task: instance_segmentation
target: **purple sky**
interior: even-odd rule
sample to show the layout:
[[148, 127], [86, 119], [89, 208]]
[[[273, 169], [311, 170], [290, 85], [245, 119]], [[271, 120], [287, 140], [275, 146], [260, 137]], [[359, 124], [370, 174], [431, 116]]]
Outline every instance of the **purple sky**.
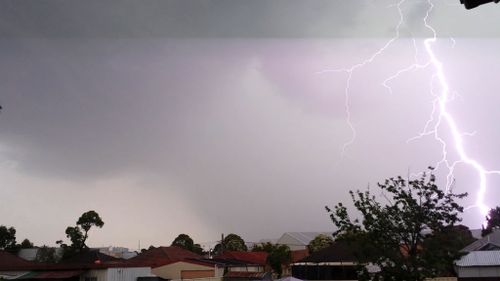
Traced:
[[[344, 105], [347, 74], [343, 73], [318, 73], [324, 69], [349, 67], [363, 61], [379, 49], [393, 36], [398, 14], [391, 1], [313, 1], [308, 4], [259, 1], [246, 2], [224, 1], [147, 1], [140, 5], [133, 1], [125, 1], [117, 8], [94, 0], [74, 6], [48, 0], [34, 2], [29, 6], [13, 1], [0, 4], [0, 74], [2, 112], [0, 116], [0, 224], [17, 227], [19, 241], [26, 237], [38, 244], [53, 244], [64, 237], [64, 227], [74, 224], [80, 214], [91, 209], [98, 211], [106, 222], [104, 228], [91, 234], [90, 244], [94, 246], [127, 246], [135, 249], [139, 240], [142, 246], [167, 245], [180, 233], [188, 233], [198, 242], [209, 244], [219, 238], [221, 233], [236, 232], [249, 241], [278, 237], [285, 231], [334, 231], [323, 206], [348, 200], [348, 190], [372, 186], [388, 177], [421, 171], [440, 160], [440, 144], [428, 137], [408, 144], [407, 140], [421, 132], [432, 110], [430, 87], [432, 68], [409, 72], [391, 82], [392, 95], [381, 84], [386, 78], [412, 63], [415, 55], [410, 36], [416, 36], [419, 60], [426, 61], [423, 39], [431, 35], [422, 24], [427, 1], [408, 0], [402, 7], [406, 18], [400, 38], [372, 63], [354, 73], [351, 83], [351, 115], [358, 136], [342, 158], [342, 145], [351, 138]], [[487, 5], [469, 12], [452, 0], [438, 2], [429, 20], [441, 36], [435, 47], [456, 98], [449, 104], [462, 132], [475, 132], [475, 136], [464, 136], [467, 151], [488, 169], [500, 169], [497, 123], [500, 119], [498, 89], [500, 6]], [[474, 204], [478, 177], [468, 166], [459, 166], [456, 171], [455, 191], [471, 193], [464, 205]], [[500, 177], [490, 176], [488, 182], [487, 205], [498, 206]], [[464, 213], [464, 222], [471, 227], [478, 228], [482, 220], [476, 208]]]

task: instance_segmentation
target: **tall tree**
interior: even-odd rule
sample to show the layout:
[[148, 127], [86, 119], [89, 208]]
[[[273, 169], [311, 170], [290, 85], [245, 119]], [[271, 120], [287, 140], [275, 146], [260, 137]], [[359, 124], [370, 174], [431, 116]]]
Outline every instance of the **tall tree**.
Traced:
[[[469, 228], [463, 225], [447, 226], [439, 232], [435, 232], [427, 235], [424, 241], [422, 249], [422, 258], [430, 263], [444, 264], [443, 267], [437, 268], [437, 276], [453, 276], [454, 272], [454, 261], [458, 260], [464, 253], [455, 250], [458, 249], [462, 249], [476, 240], [473, 236]], [[455, 249], [450, 252], [449, 249]]]
[[26, 249], [33, 248], [34, 246], [34, 245], [29, 239], [25, 239], [17, 246], [21, 249]]
[[290, 248], [286, 245], [282, 245], [274, 244], [267, 242], [268, 243], [254, 245], [252, 249], [253, 252], [258, 252], [263, 251], [268, 253], [267, 262], [271, 267], [276, 274], [277, 274], [278, 278], [281, 278], [283, 265], [288, 265], [291, 261], [291, 252]]
[[85, 243], [88, 237], [88, 233], [91, 228], [91, 227], [95, 227], [102, 228], [104, 224], [98, 213], [92, 210], [87, 212], [86, 212], [81, 215], [77, 222], [77, 227], [80, 227], [83, 231], [83, 235], [81, 248], [86, 247], [87, 247]]
[[[459, 194], [447, 193], [438, 188], [435, 177], [431, 167], [429, 173], [423, 173], [421, 177], [415, 180], [406, 180], [401, 177], [387, 179], [383, 184], [378, 184], [383, 198], [379, 199], [367, 191], [350, 192], [354, 206], [361, 216], [361, 220], [351, 218], [347, 209], [342, 203], [337, 204], [333, 210], [327, 207], [330, 217], [338, 229], [333, 235], [339, 239], [343, 239], [350, 243], [355, 254], [360, 264], [370, 262], [378, 266], [381, 270], [371, 276], [365, 266], [360, 266], [360, 280], [406, 280], [419, 281], [435, 276], [449, 268], [449, 261], [458, 254], [460, 247], [443, 245], [437, 248], [424, 248], [426, 239], [444, 232], [460, 221], [459, 214], [463, 212], [463, 208], [454, 200], [464, 198], [466, 194]], [[429, 256], [438, 251], [445, 259], [431, 259]]]
[[44, 263], [53, 263], [57, 262], [58, 258], [56, 253], [56, 249], [45, 245], [42, 245], [44, 246], [40, 247], [36, 255], [35, 261], [37, 262]]
[[65, 231], [66, 237], [70, 239], [72, 245], [67, 245], [61, 240], [55, 242], [60, 245], [64, 250], [63, 258], [67, 258], [72, 256], [78, 253], [87, 248], [86, 241], [88, 238], [88, 234], [91, 228], [94, 227], [102, 228], [104, 223], [97, 212], [92, 210], [82, 214], [77, 221], [76, 226], [71, 226], [67, 227]]
[[0, 249], [4, 250], [8, 250], [16, 248], [16, 231], [14, 227], [8, 227], [1, 225], [0, 226]]
[[486, 217], [486, 227], [483, 226], [482, 232], [482, 236], [485, 236], [491, 233], [492, 233], [493, 229], [496, 228], [500, 227], [500, 207], [496, 207], [489, 210], [488, 214]]
[[312, 240], [310, 242], [307, 246], [309, 253], [313, 253], [325, 248], [333, 244], [334, 241], [332, 236], [329, 236], [324, 234], [320, 234], [317, 236]]
[[189, 235], [185, 234], [179, 234], [174, 240], [171, 245], [173, 246], [177, 246], [193, 252], [199, 254], [203, 254], [203, 250], [199, 244], [195, 244], [194, 241]]
[[222, 242], [222, 246], [219, 242], [214, 248], [215, 255], [220, 254], [224, 251], [248, 251], [248, 247], [246, 246], [245, 242], [239, 235], [231, 233], [231, 234], [227, 235]]

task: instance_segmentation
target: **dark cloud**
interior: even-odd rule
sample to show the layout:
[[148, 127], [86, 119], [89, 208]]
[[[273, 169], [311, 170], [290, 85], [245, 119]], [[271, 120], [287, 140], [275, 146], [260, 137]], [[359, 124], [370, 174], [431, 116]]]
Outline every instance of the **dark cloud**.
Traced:
[[337, 36], [343, 34], [343, 26], [352, 25], [357, 13], [362, 7], [363, 1], [339, 1], [317, 0], [312, 1], [286, 0], [271, 1], [257, 0], [252, 1], [232, 0], [201, 0], [164, 1], [158, 0], [134, 1], [130, 0], [110, 1], [91, 0], [84, 1], [44, 0], [31, 0], [27, 1], [2, 1], [0, 5], [0, 37], [35, 37], [39, 38], [90, 37], [112, 38], [121, 37], [237, 37], [298, 37]]
[[[98, 207], [111, 217], [114, 224], [107, 237], [112, 241], [113, 234], [121, 233], [122, 213], [151, 230], [149, 240], [164, 244], [165, 232], [172, 236], [187, 229], [208, 229], [201, 235], [218, 237], [220, 232], [239, 232], [253, 239], [278, 236], [282, 232], [292, 230], [328, 230], [331, 226], [323, 209], [323, 205], [348, 200], [347, 189], [362, 188], [388, 177], [420, 170], [440, 160], [440, 146], [430, 138], [408, 144], [407, 139], [419, 133], [430, 113], [432, 96], [429, 91], [430, 69], [405, 73], [390, 83], [395, 91], [391, 94], [381, 84], [384, 79], [415, 61], [412, 40], [400, 39], [370, 64], [356, 71], [352, 78], [350, 106], [357, 137], [341, 159], [341, 147], [352, 136], [345, 119], [345, 101], [346, 73], [318, 74], [320, 70], [346, 67], [362, 62], [387, 42], [388, 38], [289, 39], [264, 37], [293, 37], [380, 34], [392, 36], [397, 13], [383, 3], [363, 6], [361, 1], [291, 2], [215, 1], [190, 1], [126, 2], [117, 8], [103, 2], [77, 2], [39, 1], [30, 6], [22, 2], [2, 2], [0, 32], [4, 37], [0, 41], [0, 104], [4, 107], [0, 116], [0, 172], [10, 185], [0, 192], [5, 201], [17, 202], [26, 198], [44, 210], [59, 213], [58, 204], [68, 211], [64, 219], [71, 222], [80, 211]], [[489, 167], [498, 166], [495, 158], [488, 155], [497, 138], [492, 115], [497, 103], [494, 97], [497, 44], [488, 40], [468, 41], [457, 37], [457, 47], [452, 50], [450, 41], [439, 42], [436, 47], [455, 90], [459, 90], [467, 102], [454, 101], [453, 105], [464, 131], [481, 131], [476, 138], [466, 140], [482, 144], [470, 151]], [[13, 222], [28, 231], [37, 217], [24, 210], [17, 213]], [[474, 174], [464, 168], [457, 178], [457, 188], [462, 191], [475, 183]], [[440, 13], [459, 15], [461, 8], [452, 6], [448, 12], [440, 3], [432, 20], [440, 27], [447, 26]], [[474, 21], [475, 14], [444, 30], [453, 31]], [[417, 11], [408, 18], [416, 23], [423, 8], [420, 0]], [[164, 213], [171, 224], [158, 224]], [[419, 38], [420, 60], [426, 60]], [[52, 227], [64, 229], [64, 222], [58, 222]], [[479, 91], [485, 99], [471, 98]], [[136, 244], [132, 237], [123, 243]], [[410, 1], [405, 11], [413, 7]], [[480, 71], [484, 75], [469, 75]]]

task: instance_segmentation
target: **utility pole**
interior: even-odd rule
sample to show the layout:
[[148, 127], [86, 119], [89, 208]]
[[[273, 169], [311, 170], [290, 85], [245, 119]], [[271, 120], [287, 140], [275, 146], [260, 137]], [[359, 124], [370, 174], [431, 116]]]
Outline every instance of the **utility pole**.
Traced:
[[221, 255], [224, 251], [224, 235], [222, 232], [221, 237], [221, 243], [220, 241], [221, 249]]

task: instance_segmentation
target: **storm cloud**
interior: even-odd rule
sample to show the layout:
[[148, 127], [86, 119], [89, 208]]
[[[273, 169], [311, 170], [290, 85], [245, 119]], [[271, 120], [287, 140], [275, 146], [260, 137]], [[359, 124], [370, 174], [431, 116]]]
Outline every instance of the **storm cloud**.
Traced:
[[[408, 143], [408, 139], [421, 131], [432, 109], [429, 81], [432, 76], [431, 69], [410, 72], [391, 82], [392, 94], [380, 84], [389, 76], [414, 62], [415, 52], [410, 35], [429, 36], [420, 20], [427, 1], [409, 1], [402, 9], [409, 16], [402, 37], [371, 64], [354, 73], [351, 83], [351, 113], [357, 132], [356, 141], [342, 154], [343, 144], [351, 138], [351, 132], [346, 122], [345, 102], [346, 72], [320, 72], [327, 69], [348, 67], [361, 62], [388, 41], [399, 18], [392, 1], [272, 1], [125, 1], [118, 5], [100, 1], [77, 2], [59, 1], [16, 2], [4, 1], [0, 10], [0, 74], [2, 112], [0, 116], [1, 188], [1, 224], [14, 225], [19, 233], [39, 243], [51, 243], [63, 237], [64, 231], [84, 211], [95, 208], [104, 218], [106, 226], [90, 238], [94, 246], [117, 244], [135, 248], [139, 239], [144, 246], [169, 244], [178, 233], [188, 232], [201, 242], [211, 243], [222, 233], [238, 232], [250, 241], [276, 237], [286, 231], [330, 231], [333, 227], [322, 207], [349, 200], [347, 190], [372, 185], [388, 177], [420, 170], [439, 161], [442, 147], [430, 138]], [[500, 9], [492, 5], [468, 13], [459, 5], [439, 3], [431, 17], [442, 37], [435, 46], [443, 61], [456, 98], [452, 107], [465, 131], [476, 131], [476, 135], [467, 139], [467, 148], [489, 168], [498, 167], [495, 124], [498, 99], [492, 90], [498, 88], [498, 39], [465, 37], [496, 37], [497, 30], [484, 22], [497, 20]], [[466, 204], [473, 203], [476, 175], [464, 167], [458, 167], [456, 189], [472, 193]], [[471, 210], [465, 217], [470, 226], [477, 226], [478, 214]], [[418, 58], [425, 60], [422, 42], [418, 37]], [[491, 178], [492, 187], [499, 180]]]

